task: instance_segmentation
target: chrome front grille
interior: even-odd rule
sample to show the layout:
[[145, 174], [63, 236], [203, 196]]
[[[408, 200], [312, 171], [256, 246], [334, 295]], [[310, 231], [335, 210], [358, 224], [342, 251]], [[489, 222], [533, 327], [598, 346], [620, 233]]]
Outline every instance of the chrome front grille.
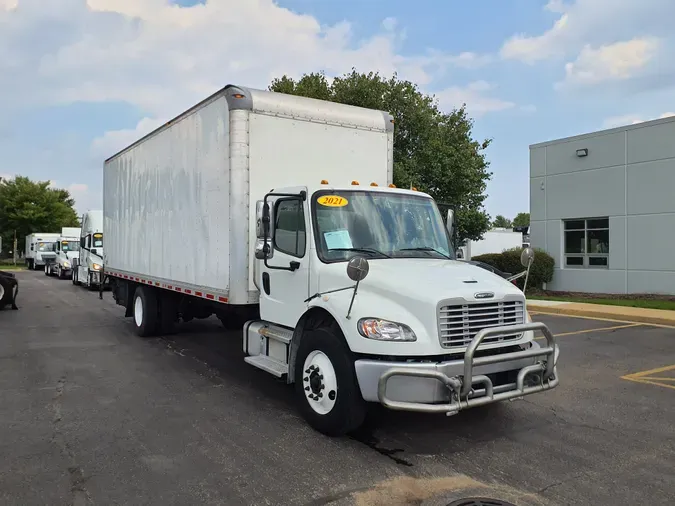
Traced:
[[[468, 345], [479, 331], [485, 328], [525, 323], [525, 314], [524, 301], [520, 300], [505, 301], [484, 303], [469, 303], [441, 306], [439, 312], [439, 337], [441, 344], [444, 348], [464, 347]], [[506, 334], [488, 337], [483, 340], [484, 345], [497, 342], [518, 340], [522, 335], [522, 333]]]

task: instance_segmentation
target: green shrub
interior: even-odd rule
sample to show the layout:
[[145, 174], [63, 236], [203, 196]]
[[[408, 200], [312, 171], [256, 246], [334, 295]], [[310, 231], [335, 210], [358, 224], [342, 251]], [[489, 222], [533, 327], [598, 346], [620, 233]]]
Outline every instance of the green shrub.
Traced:
[[[528, 288], [543, 289], [543, 283], [551, 282], [553, 277], [555, 262], [553, 258], [545, 251], [536, 247], [534, 261], [531, 267], [528, 282]], [[472, 260], [482, 261], [504, 272], [514, 274], [519, 273], [525, 269], [520, 262], [520, 257], [522, 250], [521, 246], [499, 253], [495, 253], [480, 255], [472, 258]], [[518, 287], [522, 289], [524, 285], [525, 278], [523, 277], [516, 280]]]

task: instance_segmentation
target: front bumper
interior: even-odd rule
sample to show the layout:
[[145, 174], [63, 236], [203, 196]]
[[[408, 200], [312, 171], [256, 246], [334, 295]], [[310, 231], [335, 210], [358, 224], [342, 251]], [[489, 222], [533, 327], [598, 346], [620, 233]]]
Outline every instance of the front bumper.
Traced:
[[[357, 360], [355, 364], [356, 374], [363, 398], [367, 401], [378, 402], [391, 409], [422, 412], [454, 414], [464, 409], [520, 397], [555, 388], [559, 382], [556, 366], [559, 350], [554, 337], [545, 324], [537, 322], [505, 327], [494, 327], [481, 330], [468, 346], [463, 359], [443, 362], [392, 362], [372, 360]], [[541, 330], [545, 335], [547, 342], [544, 348], [536, 342], [532, 340], [530, 348], [515, 352], [475, 357], [476, 351], [485, 337], [507, 333], [532, 331]]]

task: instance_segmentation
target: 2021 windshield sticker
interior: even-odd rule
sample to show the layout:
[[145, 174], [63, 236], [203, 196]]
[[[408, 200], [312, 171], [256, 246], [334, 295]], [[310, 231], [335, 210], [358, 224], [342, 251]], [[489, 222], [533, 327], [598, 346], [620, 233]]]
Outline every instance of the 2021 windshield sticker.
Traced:
[[343, 207], [348, 204], [348, 200], [344, 197], [337, 195], [325, 195], [317, 198], [317, 204], [328, 207]]

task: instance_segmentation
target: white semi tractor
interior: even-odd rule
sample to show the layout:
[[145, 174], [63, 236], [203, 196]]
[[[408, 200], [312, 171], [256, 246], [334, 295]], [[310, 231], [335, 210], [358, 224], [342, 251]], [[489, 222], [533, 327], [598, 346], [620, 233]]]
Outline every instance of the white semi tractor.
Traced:
[[[468, 408], [545, 391], [557, 386], [558, 345], [547, 327], [528, 318], [525, 295], [510, 282], [486, 270], [456, 260], [448, 229], [434, 200], [425, 193], [393, 187], [393, 119], [385, 112], [229, 85], [104, 162], [104, 272], [111, 282], [113, 297], [132, 320], [140, 337], [174, 331], [177, 322], [217, 315], [226, 327], [242, 329], [245, 362], [295, 385], [299, 410], [311, 426], [328, 435], [345, 434], [363, 423], [367, 402], [381, 403], [390, 409], [452, 414]], [[538, 329], [547, 337], [542, 346], [533, 337]]]
[[83, 214], [82, 219], [82, 224], [79, 243], [79, 255], [77, 259], [73, 259], [72, 264], [72, 281], [74, 285], [82, 285], [90, 289], [98, 287], [102, 280], [103, 250], [103, 210], [90, 210]]
[[25, 258], [26, 266], [31, 270], [37, 270], [44, 269], [45, 265], [55, 261], [56, 255], [54, 250], [55, 242], [61, 234], [58, 233], [33, 233], [26, 236], [25, 241]]
[[55, 257], [54, 261], [45, 265], [45, 275], [50, 276], [56, 275], [60, 279], [66, 279], [71, 276], [73, 261], [77, 260], [79, 253], [79, 244], [81, 227], [62, 227], [61, 234], [55, 239], [54, 246]]

